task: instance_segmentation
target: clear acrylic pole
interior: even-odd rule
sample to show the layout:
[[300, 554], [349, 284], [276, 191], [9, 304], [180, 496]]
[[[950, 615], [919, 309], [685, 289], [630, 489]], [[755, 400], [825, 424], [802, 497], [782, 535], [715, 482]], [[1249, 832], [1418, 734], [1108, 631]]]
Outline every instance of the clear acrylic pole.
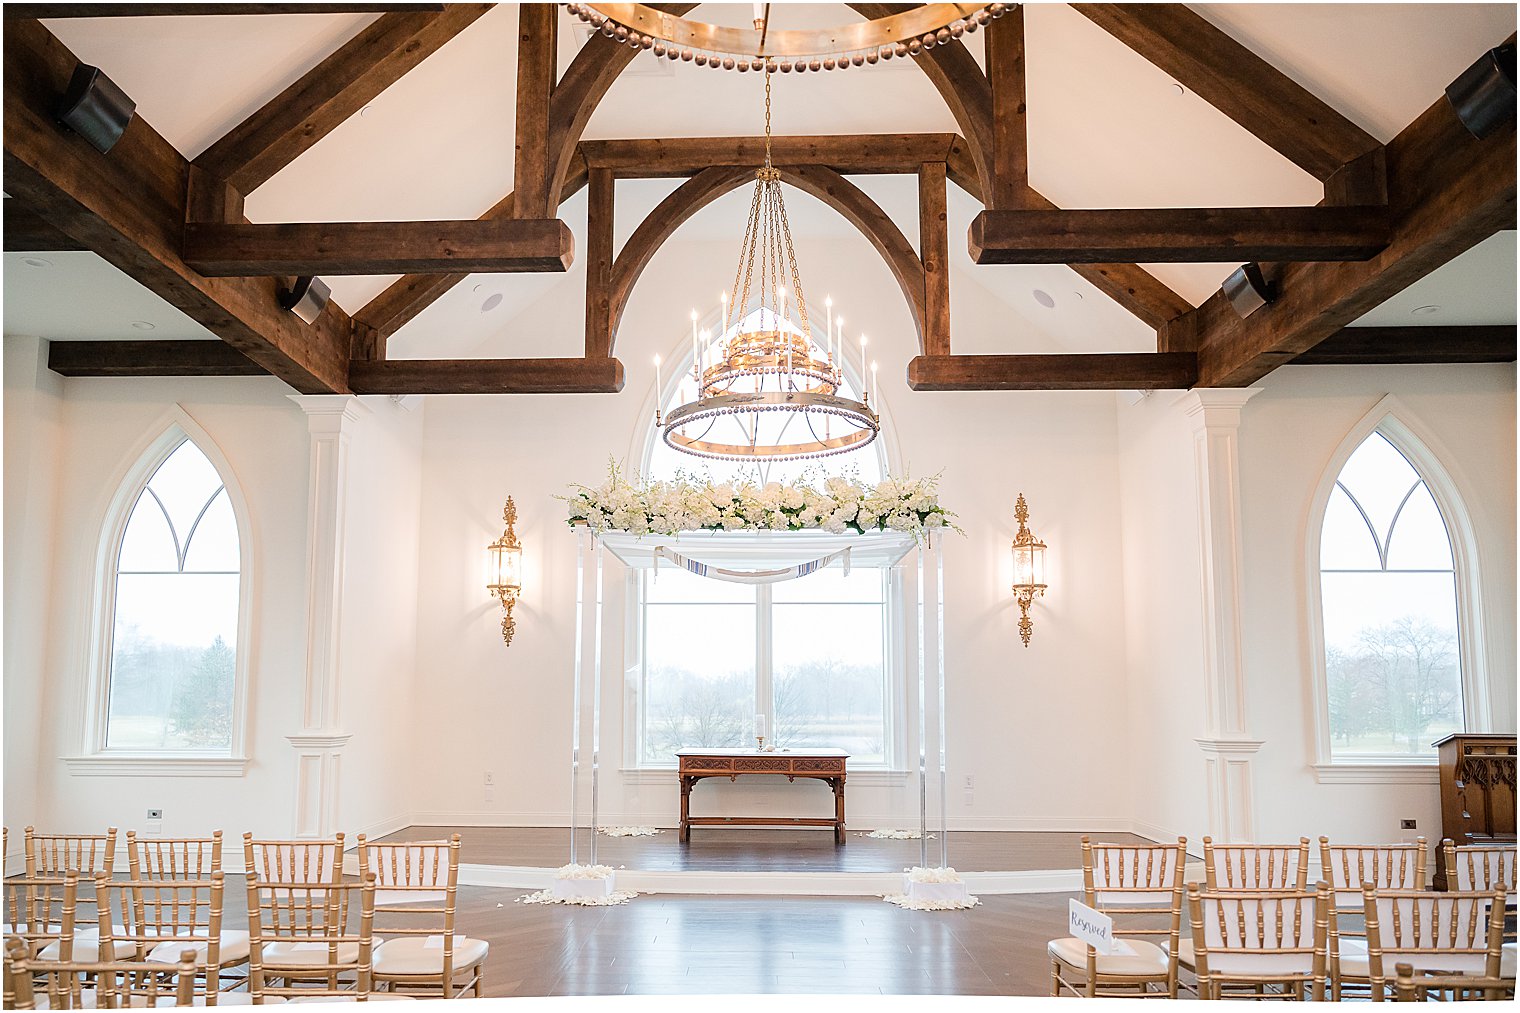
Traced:
[[602, 677], [602, 654], [604, 603], [603, 598], [603, 581], [604, 553], [601, 541], [594, 538], [592, 550], [593, 561], [595, 610], [592, 685], [591, 748], [590, 863], [597, 864], [599, 812], [599, 762]]
[[940, 821], [939, 831], [941, 867], [949, 867], [948, 853], [946, 723], [946, 688], [944, 596], [942, 539], [935, 539], [931, 532], [929, 542], [935, 574], [932, 603], [935, 619], [935, 635], [934, 642], [936, 663], [934, 669], [938, 690], [938, 759], [940, 794]]
[[580, 753], [582, 671], [585, 642], [585, 566], [588, 546], [595, 537], [588, 527], [581, 525], [576, 528], [577, 546], [575, 628], [576, 633], [574, 659], [572, 710], [570, 790], [570, 833], [569, 864], [577, 864], [578, 793]]
[[917, 613], [917, 687], [918, 691], [917, 710], [918, 723], [917, 736], [920, 836], [920, 867], [928, 867], [928, 784], [926, 770], [927, 726], [927, 677], [925, 589], [925, 546], [920, 544], [915, 551], [917, 569], [915, 593]]

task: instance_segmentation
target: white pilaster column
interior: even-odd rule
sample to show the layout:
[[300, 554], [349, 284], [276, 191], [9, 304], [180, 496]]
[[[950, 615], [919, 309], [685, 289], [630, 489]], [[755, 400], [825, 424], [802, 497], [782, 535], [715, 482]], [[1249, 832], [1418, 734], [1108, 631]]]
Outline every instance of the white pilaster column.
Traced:
[[327, 837], [338, 830], [341, 753], [351, 734], [343, 730], [340, 710], [339, 657], [343, 591], [348, 447], [353, 428], [370, 410], [352, 395], [291, 395], [291, 399], [306, 413], [310, 438], [306, 578], [307, 643], [301, 729], [288, 737], [297, 754], [294, 823], [295, 837]]
[[1253, 841], [1255, 818], [1252, 759], [1262, 742], [1250, 737], [1247, 718], [1240, 593], [1243, 548], [1241, 525], [1238, 434], [1243, 406], [1260, 390], [1250, 389], [1197, 389], [1188, 392], [1178, 401], [1193, 427], [1203, 588], [1204, 684], [1207, 735], [1197, 740], [1205, 755], [1209, 832], [1220, 841]]

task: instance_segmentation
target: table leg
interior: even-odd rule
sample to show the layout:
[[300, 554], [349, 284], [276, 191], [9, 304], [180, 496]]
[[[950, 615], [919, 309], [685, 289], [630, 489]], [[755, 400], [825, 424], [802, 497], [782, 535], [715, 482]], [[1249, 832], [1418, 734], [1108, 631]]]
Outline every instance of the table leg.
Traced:
[[845, 826], [845, 780], [842, 776], [833, 780], [835, 799], [835, 833], [836, 845], [841, 846], [846, 843]]
[[678, 839], [679, 843], [685, 843], [689, 842], [690, 825], [689, 820], [689, 799], [693, 783], [691, 778], [682, 775], [680, 779], [680, 819]]

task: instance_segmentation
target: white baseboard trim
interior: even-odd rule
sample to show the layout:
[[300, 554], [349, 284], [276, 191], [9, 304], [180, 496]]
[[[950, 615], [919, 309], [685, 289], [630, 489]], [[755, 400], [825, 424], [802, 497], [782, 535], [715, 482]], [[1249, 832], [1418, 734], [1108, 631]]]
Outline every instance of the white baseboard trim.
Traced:
[[357, 844], [357, 838], [361, 834], [370, 839], [391, 835], [414, 825], [418, 825], [411, 813], [401, 813], [365, 826], [357, 827], [345, 832], [346, 851], [351, 851]]
[[[878, 896], [902, 891], [902, 873], [852, 873], [673, 871], [618, 870], [618, 888], [653, 894], [839, 896]], [[1039, 871], [966, 873], [964, 878], [973, 893], [1003, 894], [1071, 892], [1081, 888], [1080, 870], [1043, 870]], [[520, 890], [541, 890], [551, 886], [555, 869], [464, 864], [460, 868], [460, 883], [465, 885]]]

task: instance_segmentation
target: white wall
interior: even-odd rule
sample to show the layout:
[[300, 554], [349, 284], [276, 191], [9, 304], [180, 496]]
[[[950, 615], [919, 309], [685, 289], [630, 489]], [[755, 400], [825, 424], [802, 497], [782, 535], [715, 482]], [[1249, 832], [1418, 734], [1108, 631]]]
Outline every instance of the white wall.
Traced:
[[[32, 812], [23, 811], [7, 793], [5, 821], [79, 832], [109, 824], [125, 829], [141, 827], [147, 807], [164, 809], [164, 834], [190, 834], [221, 826], [229, 832], [288, 833], [291, 819], [292, 753], [283, 736], [299, 727], [299, 683], [304, 667], [303, 542], [306, 500], [304, 417], [285, 397], [287, 387], [272, 379], [70, 379], [63, 382], [63, 430], [57, 462], [59, 476], [45, 664], [36, 671], [45, 690], [37, 760], [38, 800]], [[146, 446], [168, 426], [175, 403], [208, 433], [229, 463], [248, 504], [255, 574], [252, 642], [239, 647], [249, 651], [251, 713], [246, 745], [253, 760], [243, 778], [76, 776], [61, 759], [85, 751], [83, 716], [87, 705], [91, 610], [100, 582], [96, 561], [103, 521], [115, 488]], [[7, 684], [30, 674], [7, 669]], [[8, 766], [19, 759], [8, 751]]]
[[1357, 423], [1390, 392], [1439, 443], [1444, 465], [1458, 485], [1474, 524], [1481, 563], [1490, 684], [1496, 730], [1515, 730], [1516, 512], [1515, 371], [1513, 364], [1375, 367], [1284, 367], [1257, 384], [1265, 390], [1246, 406], [1241, 432], [1242, 523], [1245, 534], [1242, 600], [1251, 734], [1266, 741], [1256, 759], [1259, 834], [1275, 838], [1324, 835], [1373, 841], [1401, 839], [1400, 818], [1416, 818], [1419, 832], [1433, 840], [1440, 838], [1439, 798], [1435, 785], [1317, 784], [1311, 767], [1315, 754], [1308, 609], [1304, 601], [1309, 580], [1304, 545], [1319, 532], [1309, 530], [1310, 501], [1333, 453]]

